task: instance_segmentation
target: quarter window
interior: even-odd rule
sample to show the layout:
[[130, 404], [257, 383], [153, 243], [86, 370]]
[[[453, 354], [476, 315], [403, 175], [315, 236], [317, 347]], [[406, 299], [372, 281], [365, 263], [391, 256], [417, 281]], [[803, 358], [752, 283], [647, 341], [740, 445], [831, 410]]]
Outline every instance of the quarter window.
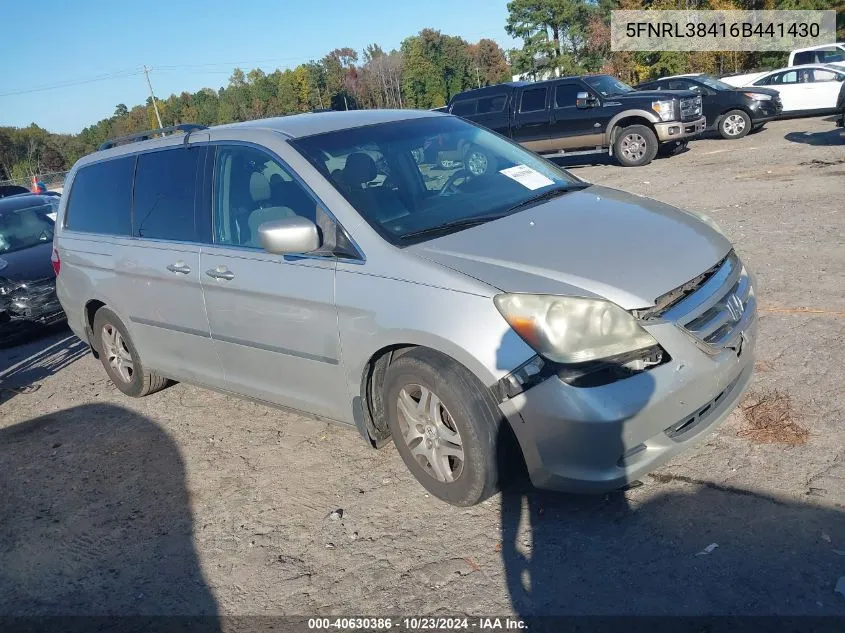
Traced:
[[191, 146], [141, 154], [138, 158], [134, 195], [134, 236], [141, 238], [194, 242], [201, 241], [196, 218], [195, 197], [199, 165], [205, 154], [205, 147]]
[[66, 214], [65, 227], [70, 230], [101, 234], [121, 236], [129, 236], [131, 231], [131, 203], [133, 175], [135, 166], [135, 156], [128, 156], [85, 166], [79, 169], [72, 182]]
[[478, 106], [477, 113], [482, 114], [500, 112], [504, 110], [507, 99], [506, 95], [501, 94], [488, 97], [480, 98], [478, 101]]
[[531, 112], [544, 110], [546, 106], [546, 102], [547, 88], [534, 88], [523, 91], [521, 99], [520, 112]]
[[456, 101], [451, 108], [451, 114], [461, 116], [476, 114], [477, 100], [473, 99], [468, 100]]

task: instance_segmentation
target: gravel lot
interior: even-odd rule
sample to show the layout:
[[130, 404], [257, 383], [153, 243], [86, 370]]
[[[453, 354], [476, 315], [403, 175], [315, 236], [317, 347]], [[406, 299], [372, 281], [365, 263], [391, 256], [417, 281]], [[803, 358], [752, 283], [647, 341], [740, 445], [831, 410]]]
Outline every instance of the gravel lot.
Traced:
[[[601, 164], [574, 168], [579, 177], [708, 214], [723, 228], [756, 276], [762, 311], [757, 370], [752, 388], [800, 426], [753, 429], [738, 411], [719, 430], [628, 492], [581, 498], [515, 488], [471, 509], [453, 508], [430, 497], [410, 476], [392, 445], [378, 452], [365, 447], [355, 430], [180, 384], [143, 400], [128, 399], [111, 387], [100, 364], [65, 330], [0, 353], [0, 580], [0, 612], [24, 614], [224, 613], [229, 614], [845, 614], [845, 596], [833, 591], [838, 578], [845, 576], [845, 368], [845, 141], [828, 117], [776, 122], [740, 141], [699, 140], [685, 153], [634, 170]], [[37, 385], [25, 394], [8, 391], [7, 387]]]

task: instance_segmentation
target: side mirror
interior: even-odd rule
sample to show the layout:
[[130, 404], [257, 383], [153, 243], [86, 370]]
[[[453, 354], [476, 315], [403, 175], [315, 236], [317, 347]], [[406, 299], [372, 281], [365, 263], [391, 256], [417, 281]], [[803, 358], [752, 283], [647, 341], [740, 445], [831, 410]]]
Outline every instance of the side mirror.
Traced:
[[321, 242], [318, 230], [315, 224], [306, 218], [296, 216], [262, 223], [258, 228], [258, 237], [263, 249], [268, 252], [282, 255], [308, 253], [316, 250], [321, 246]]
[[576, 96], [576, 107], [580, 109], [587, 109], [595, 106], [599, 102], [594, 96], [587, 92], [578, 92]]

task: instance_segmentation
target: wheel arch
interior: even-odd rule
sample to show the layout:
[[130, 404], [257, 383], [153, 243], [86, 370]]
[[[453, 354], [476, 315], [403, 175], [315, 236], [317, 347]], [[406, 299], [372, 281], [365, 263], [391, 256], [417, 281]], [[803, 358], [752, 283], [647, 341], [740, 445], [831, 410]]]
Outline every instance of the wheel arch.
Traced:
[[644, 110], [634, 109], [630, 109], [618, 113], [609, 121], [605, 138], [605, 144], [610, 146], [614, 143], [619, 132], [625, 127], [632, 125], [645, 125], [654, 131], [654, 124], [659, 121], [657, 116]]
[[350, 380], [351, 385], [356, 392], [353, 402], [355, 424], [363, 438], [374, 447], [379, 448], [391, 439], [387, 424], [385, 405], [382, 395], [382, 388], [389, 366], [398, 358], [412, 351], [427, 351], [439, 355], [463, 368], [485, 388], [495, 384], [498, 378], [477, 359], [451, 341], [428, 337], [425, 341], [412, 337], [408, 337], [394, 342], [381, 345], [371, 353], [360, 368], [354, 370], [350, 378], [357, 377], [357, 384]]

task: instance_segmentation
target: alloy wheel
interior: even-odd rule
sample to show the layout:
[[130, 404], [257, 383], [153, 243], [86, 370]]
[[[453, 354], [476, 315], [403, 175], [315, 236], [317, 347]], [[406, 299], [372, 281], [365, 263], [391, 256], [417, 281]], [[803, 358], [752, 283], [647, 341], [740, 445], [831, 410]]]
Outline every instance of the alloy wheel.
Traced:
[[739, 136], [744, 130], [746, 125], [743, 117], [737, 114], [727, 116], [723, 123], [723, 128], [726, 134], [730, 136]]
[[445, 483], [453, 482], [459, 478], [463, 470], [465, 460], [462, 439], [450, 414], [438, 396], [428, 388], [418, 384], [409, 384], [401, 389], [398, 398], [398, 420], [403, 439], [410, 450], [412, 456], [432, 478]]
[[105, 356], [108, 363], [123, 382], [127, 383], [131, 382], [134, 374], [134, 363], [130, 352], [123, 337], [118, 329], [108, 322], [103, 326], [101, 335], [102, 345], [102, 351]]

